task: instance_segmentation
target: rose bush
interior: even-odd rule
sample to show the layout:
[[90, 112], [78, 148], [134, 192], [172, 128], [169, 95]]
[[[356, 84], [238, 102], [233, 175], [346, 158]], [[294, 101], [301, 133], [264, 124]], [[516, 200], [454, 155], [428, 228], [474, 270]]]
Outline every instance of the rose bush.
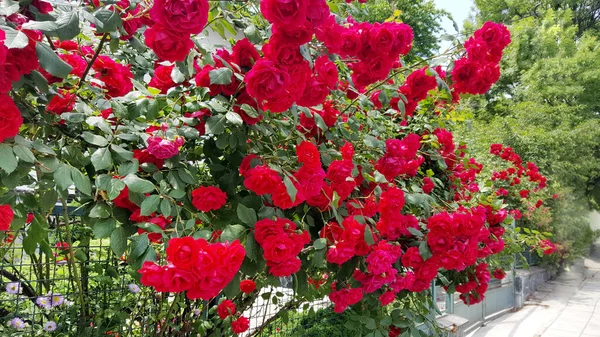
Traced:
[[[109, 238], [113, 253], [122, 258], [150, 296], [163, 293], [159, 299], [170, 307], [158, 313], [147, 333], [197, 332], [201, 335], [217, 336], [248, 331], [250, 321], [241, 314], [267, 285], [277, 285], [281, 276], [293, 276], [295, 293], [290, 306], [328, 295], [336, 311], [354, 310], [358, 330], [394, 335], [414, 329], [422, 321], [435, 330], [428, 289], [434, 281], [470, 304], [482, 302], [492, 273], [499, 279], [510, 262], [503, 257], [521, 248], [525, 240], [540, 242], [533, 247], [548, 255], [553, 250], [549, 230], [518, 236], [509, 225], [529, 210], [523, 208], [547, 183], [533, 163], [525, 163], [510, 149], [496, 144], [491, 151], [512, 166], [504, 170], [502, 165], [487, 179], [482, 166], [453, 136], [451, 114], [463, 95], [483, 94], [499, 79], [499, 62], [511, 36], [505, 26], [488, 22], [463, 44], [447, 53], [451, 64], [433, 66], [426, 59], [409, 66], [400, 59], [412, 49], [412, 27], [394, 20], [372, 24], [355, 21], [346, 11], [357, 5], [325, 0], [268, 0], [209, 4], [206, 0], [120, 1], [115, 4], [96, 0], [84, 2], [75, 12], [42, 1], [2, 6], [1, 66], [0, 161], [1, 197], [0, 229], [20, 230], [30, 210], [38, 215], [26, 228], [29, 248], [44, 247], [50, 211], [56, 202], [77, 205], [85, 212], [80, 227], [90, 229], [96, 239]], [[201, 37], [203, 32], [235, 37], [231, 47], [210, 49]], [[76, 259], [79, 244], [67, 231], [68, 260]], [[18, 199], [14, 187], [31, 185], [32, 195]], [[205, 314], [183, 321], [194, 306], [200, 306]], [[216, 313], [206, 305], [222, 294]], [[93, 316], [84, 310], [81, 317]], [[74, 201], [68, 196], [75, 189]]]

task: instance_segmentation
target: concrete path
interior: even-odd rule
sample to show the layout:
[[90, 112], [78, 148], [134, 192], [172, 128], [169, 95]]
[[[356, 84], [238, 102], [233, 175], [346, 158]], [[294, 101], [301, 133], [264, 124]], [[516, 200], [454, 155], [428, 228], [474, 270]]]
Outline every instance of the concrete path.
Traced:
[[592, 248], [590, 257], [578, 261], [556, 279], [545, 284], [525, 303], [525, 307], [516, 312], [508, 314], [488, 323], [469, 337], [600, 337], [600, 240], [598, 240]]

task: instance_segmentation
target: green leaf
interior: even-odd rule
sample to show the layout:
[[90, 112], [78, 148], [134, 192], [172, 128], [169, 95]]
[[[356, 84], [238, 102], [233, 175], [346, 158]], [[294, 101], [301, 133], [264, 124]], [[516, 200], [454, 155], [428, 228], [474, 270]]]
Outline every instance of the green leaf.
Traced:
[[29, 42], [28, 36], [22, 32], [13, 29], [5, 26], [3, 26], [2, 29], [5, 33], [5, 38], [4, 45], [9, 49], [17, 48], [15, 49], [21, 49], [27, 46]]
[[286, 190], [289, 195], [292, 202], [295, 202], [296, 198], [297, 190], [290, 178], [286, 175], [285, 175], [283, 181], [284, 179], [284, 184], [286, 188]]
[[134, 237], [134, 243], [132, 243], [133, 248], [131, 251], [130, 257], [133, 259], [136, 259], [144, 254], [149, 245], [148, 235], [144, 233], [144, 234]]
[[225, 116], [221, 115], [217, 115], [211, 117], [207, 119], [206, 124], [206, 130], [205, 130], [207, 134], [212, 134], [217, 135], [223, 133], [225, 129]]
[[155, 212], [158, 208], [161, 200], [159, 195], [151, 195], [144, 199], [144, 200], [141, 205], [141, 216], [147, 216]]
[[125, 149], [120, 146], [113, 144], [111, 144], [111, 149], [120, 157], [125, 160], [129, 160], [127, 161], [133, 160], [133, 152]]
[[49, 93], [49, 88], [47, 79], [37, 71], [33, 71], [30, 73], [32, 80], [33, 80], [35, 85], [42, 93], [47, 94]]
[[109, 184], [108, 192], [108, 196], [110, 200], [113, 200], [118, 197], [121, 192], [126, 186], [126, 184], [120, 179], [112, 179]]
[[111, 134], [112, 132], [110, 124], [102, 117], [100, 116], [90, 116], [84, 121], [91, 126], [97, 127], [102, 131], [107, 134]]
[[109, 237], [116, 227], [116, 220], [113, 218], [106, 218], [104, 219], [99, 219], [93, 226], [93, 233], [95, 238], [100, 239], [106, 238]]
[[59, 166], [59, 167], [54, 173], [54, 177], [56, 184], [60, 189], [65, 190], [70, 187], [73, 183], [71, 176], [71, 170], [69, 166], [64, 164], [63, 164]]
[[61, 41], [69, 40], [73, 38], [78, 35], [80, 31], [79, 24], [79, 18], [78, 11], [74, 10], [75, 11], [68, 11], [63, 13], [58, 16], [55, 22], [57, 26], [56, 32]]
[[98, 171], [110, 168], [112, 165], [112, 157], [110, 151], [106, 148], [99, 148], [92, 154], [91, 159], [91, 161], [96, 171]]
[[236, 274], [232, 280], [223, 290], [224, 294], [228, 298], [234, 299], [233, 298], [240, 293], [240, 278], [239, 273], [236, 273]]
[[378, 148], [382, 148], [383, 144], [381, 141], [374, 137], [370, 135], [366, 135], [368, 136], [365, 136], [364, 140], [363, 140], [366, 145], [372, 147]]
[[187, 193], [183, 190], [171, 190], [169, 194], [172, 198], [177, 199], [179, 199], [185, 196], [186, 194]]
[[121, 19], [118, 13], [114, 11], [105, 9], [101, 9], [94, 14], [96, 20], [95, 25], [96, 23], [96, 32], [101, 33], [108, 33], [116, 31], [121, 24]]
[[424, 260], [426, 260], [432, 257], [432, 254], [427, 243], [427, 242], [424, 241], [419, 244], [419, 252], [423, 259]]
[[323, 238], [318, 238], [320, 239], [315, 240], [313, 244], [314, 248], [318, 250], [326, 248], [327, 240]]
[[17, 167], [18, 163], [14, 153], [12, 149], [9, 145], [5, 144], [0, 144], [0, 169], [4, 170], [8, 174], [12, 173]]
[[249, 40], [251, 42], [254, 44], [259, 44], [263, 41], [258, 30], [255, 25], [250, 25], [244, 29], [244, 33], [245, 35]]
[[237, 125], [242, 125], [243, 123], [243, 121], [240, 115], [235, 112], [231, 111], [228, 111], [225, 116], [228, 121], [232, 124]]
[[110, 238], [110, 246], [114, 253], [119, 257], [123, 255], [127, 248], [127, 237], [125, 231], [122, 227], [118, 227], [111, 233]]
[[86, 259], [88, 259], [83, 249], [77, 249], [74, 255], [76, 259], [83, 262], [88, 260]]
[[247, 104], [243, 104], [242, 103], [241, 108], [248, 116], [252, 118], [256, 118], [259, 117], [259, 114], [257, 110], [253, 107]]
[[255, 210], [251, 208], [249, 208], [242, 204], [238, 204], [237, 209], [237, 215], [240, 220], [244, 223], [250, 226], [253, 226], [257, 221], [257, 216]]
[[313, 116], [315, 120], [316, 125], [323, 131], [326, 131], [328, 128], [322, 116], [317, 113], [314, 113]]
[[72, 179], [75, 186], [79, 191], [86, 195], [91, 196], [92, 192], [92, 187], [90, 181], [82, 172], [77, 169], [73, 167], [70, 167], [71, 171], [71, 179]]
[[56, 23], [52, 21], [31, 21], [24, 23], [21, 27], [23, 28], [21, 29], [32, 30], [39, 30], [45, 33], [53, 32], [58, 28]]
[[227, 68], [223, 67], [225, 68], [220, 68], [209, 71], [210, 82], [211, 86], [212, 84], [225, 85], [231, 84], [232, 80], [233, 71], [231, 69]]
[[22, 145], [17, 144], [13, 146], [13, 151], [16, 156], [21, 160], [31, 163], [35, 162], [35, 157], [29, 148], [26, 147]]
[[364, 238], [365, 242], [369, 245], [373, 245], [375, 242], [374, 240], [372, 231], [370, 226], [367, 224], [366, 226], [365, 224]]
[[232, 242], [237, 239], [240, 239], [241, 234], [246, 230], [246, 226], [235, 224], [237, 225], [230, 225], [225, 228], [222, 233], [220, 238], [222, 242]]
[[99, 203], [95, 205], [94, 205], [92, 209], [90, 210], [89, 217], [92, 218], [107, 218], [111, 216], [110, 207], [107, 205], [103, 203]]
[[141, 193], [149, 193], [155, 190], [155, 185], [149, 181], [140, 178], [134, 174], [131, 174], [126, 176], [123, 180], [128, 187], [132, 192]]
[[258, 244], [255, 239], [253, 233], [249, 233], [246, 237], [245, 246], [244, 244], [246, 251], [246, 256], [250, 259], [254, 261], [256, 260], [259, 255], [259, 249]]
[[161, 201], [160, 208], [160, 213], [167, 217], [170, 216], [172, 208], [172, 204], [170, 200], [168, 199], [164, 199]]
[[105, 138], [86, 131], [82, 133], [82, 138], [87, 142], [93, 145], [99, 146], [100, 147], [104, 147], [108, 145], [109, 143]]
[[44, 69], [49, 73], [57, 77], [66, 78], [68, 74], [72, 71], [72, 67], [61, 59], [50, 47], [43, 43], [39, 42], [36, 45], [36, 51], [39, 62], [43, 69]]

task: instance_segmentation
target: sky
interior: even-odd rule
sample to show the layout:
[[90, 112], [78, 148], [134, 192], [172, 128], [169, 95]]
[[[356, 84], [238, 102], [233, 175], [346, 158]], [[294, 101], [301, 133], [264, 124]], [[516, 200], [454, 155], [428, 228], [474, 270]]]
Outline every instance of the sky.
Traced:
[[[464, 20], [468, 18], [470, 12], [473, 5], [473, 0], [434, 0], [436, 7], [447, 10], [452, 16], [460, 29], [462, 29], [463, 24]], [[442, 26], [448, 34], [454, 35], [457, 33], [455, 29], [451, 20], [444, 18], [442, 22]], [[451, 44], [449, 41], [442, 41], [440, 45], [440, 51], [446, 50]]]
[[[473, 0], [434, 0], [437, 7], [449, 11], [460, 28], [462, 28], [463, 21], [467, 18], [470, 12], [473, 5]], [[442, 23], [443, 28], [450, 34], [455, 34], [456, 32], [451, 21], [445, 18]]]

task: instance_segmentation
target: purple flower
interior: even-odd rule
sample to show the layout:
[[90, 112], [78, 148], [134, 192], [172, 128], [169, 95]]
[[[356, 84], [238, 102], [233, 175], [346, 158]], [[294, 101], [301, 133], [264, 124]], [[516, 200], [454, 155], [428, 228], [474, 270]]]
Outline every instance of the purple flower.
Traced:
[[38, 297], [36, 300], [36, 304], [40, 307], [46, 309], [50, 309], [52, 306], [50, 298], [45, 296], [43, 297]]
[[6, 287], [6, 291], [10, 294], [18, 294], [20, 291], [21, 290], [19, 282], [9, 282]]
[[62, 305], [64, 302], [64, 296], [63, 296], [59, 294], [52, 294], [50, 298], [51, 298], [51, 306], [54, 307]]
[[14, 329], [21, 330], [24, 328], [25, 328], [25, 324], [23, 320], [17, 317], [14, 317], [10, 322], [10, 324]]
[[140, 291], [140, 289], [138, 285], [132, 283], [132, 284], [127, 285], [132, 293], [139, 293]]
[[45, 331], [50, 332], [56, 330], [57, 324], [53, 321], [49, 321], [45, 323], [43, 327]]

